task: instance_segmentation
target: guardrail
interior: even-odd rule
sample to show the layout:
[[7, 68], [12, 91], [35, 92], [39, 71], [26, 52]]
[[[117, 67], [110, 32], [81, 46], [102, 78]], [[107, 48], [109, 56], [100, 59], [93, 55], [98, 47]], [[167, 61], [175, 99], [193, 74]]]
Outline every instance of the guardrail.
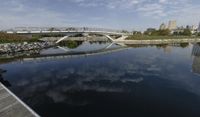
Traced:
[[91, 31], [96, 32], [109, 32], [122, 33], [122, 30], [109, 29], [101, 28], [96, 28], [80, 27], [19, 27], [5, 31], [8, 33], [49, 33], [56, 32], [54, 33], [58, 32], [56, 33], [65, 32], [93, 32]]

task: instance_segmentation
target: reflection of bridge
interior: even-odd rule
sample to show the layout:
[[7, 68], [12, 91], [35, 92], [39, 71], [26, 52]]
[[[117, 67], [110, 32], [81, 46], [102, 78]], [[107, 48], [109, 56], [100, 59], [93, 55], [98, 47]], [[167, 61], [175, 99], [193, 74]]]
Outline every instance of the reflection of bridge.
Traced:
[[23, 61], [40, 61], [45, 60], [49, 59], [47, 60], [62, 59], [67, 58], [82, 57], [91, 56], [96, 55], [107, 54], [120, 51], [127, 49], [129, 48], [127, 47], [120, 47], [114, 48], [110, 48], [108, 47], [112, 45], [108, 45], [108, 46], [102, 49], [98, 50], [89, 51], [79, 52], [69, 52], [68, 49], [62, 47], [58, 47], [61, 49], [67, 52], [67, 53], [56, 54], [52, 54], [38, 55], [29, 57], [27, 56], [28, 57], [23, 57]]
[[[39, 34], [59, 34], [66, 35], [55, 42], [58, 43], [62, 41], [67, 39], [68, 37], [73, 36], [79, 35], [82, 34], [96, 34], [101, 35], [107, 37], [110, 41], [114, 42], [115, 41], [121, 41], [125, 40], [128, 36], [130, 34], [126, 33], [122, 33], [122, 31], [116, 30], [107, 29], [99, 28], [85, 28], [87, 27], [79, 28], [29, 28], [23, 27], [25, 28], [17, 28], [13, 30], [9, 31], [7, 31], [7, 33], [14, 34], [22, 34], [26, 35]], [[120, 36], [120, 37], [116, 39], [110, 36], [111, 35], [113, 35]]]

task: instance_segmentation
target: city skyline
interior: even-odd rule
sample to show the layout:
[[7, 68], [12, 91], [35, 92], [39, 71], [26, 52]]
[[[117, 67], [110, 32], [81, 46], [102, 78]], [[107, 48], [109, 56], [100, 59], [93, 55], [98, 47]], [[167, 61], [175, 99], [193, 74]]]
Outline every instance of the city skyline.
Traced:
[[80, 27], [85, 26], [91, 27], [110, 28], [116, 29], [139, 30], [144, 30], [150, 27], [158, 28], [162, 22], [166, 22], [170, 20], [176, 20], [178, 26], [194, 25], [198, 25], [200, 20], [200, 15], [197, 11], [200, 9], [200, 5], [198, 0], [178, 0], [174, 1], [170, 0], [117, 0], [119, 1], [111, 0], [104, 1], [98, 0], [53, 0], [45, 0], [41, 1], [37, 0], [9, 0], [11, 1], [4, 0], [0, 0], [0, 29], [6, 29], [14, 27], [29, 26], [46, 26], [55, 26], [57, 27], [74, 26]]

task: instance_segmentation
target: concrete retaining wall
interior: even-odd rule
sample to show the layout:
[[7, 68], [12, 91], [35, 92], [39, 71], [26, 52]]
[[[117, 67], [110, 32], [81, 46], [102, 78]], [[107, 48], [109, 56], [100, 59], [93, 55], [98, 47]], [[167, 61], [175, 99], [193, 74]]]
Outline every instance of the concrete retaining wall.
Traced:
[[117, 43], [132, 44], [163, 44], [178, 43], [195, 43], [200, 42], [200, 38], [196, 39], [198, 38], [194, 39], [165, 39], [151, 40], [131, 40], [117, 41], [115, 42]]

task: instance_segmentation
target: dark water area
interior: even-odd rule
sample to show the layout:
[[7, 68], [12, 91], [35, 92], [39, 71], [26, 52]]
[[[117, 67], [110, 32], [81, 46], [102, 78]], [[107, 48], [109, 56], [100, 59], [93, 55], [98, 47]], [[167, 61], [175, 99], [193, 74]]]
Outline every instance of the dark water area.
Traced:
[[[129, 117], [200, 117], [200, 46], [197, 44], [182, 45], [178, 44], [170, 45], [154, 45], [148, 46], [134, 45], [130, 45], [126, 48], [117, 51], [116, 50], [122, 46], [108, 43], [92, 43], [84, 42], [77, 46], [69, 46], [74, 48], [63, 47], [59, 48], [52, 48], [40, 51], [40, 55], [49, 54], [61, 53], [65, 54], [71, 51], [75, 52], [82, 51], [90, 51], [94, 50], [94, 53], [98, 53], [98, 50], [102, 50], [99, 52], [105, 52], [102, 54], [95, 54], [84, 56], [80, 56], [64, 58], [55, 57], [55, 58], [39, 60], [33, 59], [16, 61], [5, 63], [1, 63], [0, 69], [7, 71], [2, 73], [1, 78], [11, 83], [9, 89], [12, 91], [40, 115], [46, 117]], [[106, 53], [106, 49], [110, 50], [114, 49], [115, 51]]]

